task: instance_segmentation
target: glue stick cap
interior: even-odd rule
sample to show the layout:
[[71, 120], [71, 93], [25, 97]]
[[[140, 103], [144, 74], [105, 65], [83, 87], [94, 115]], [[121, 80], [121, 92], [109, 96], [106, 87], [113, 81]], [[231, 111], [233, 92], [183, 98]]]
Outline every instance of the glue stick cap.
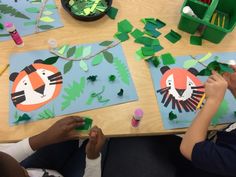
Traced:
[[5, 22], [7, 23], [4, 23], [4, 25], [6, 28], [10, 28], [14, 26], [13, 23], [9, 22]]
[[135, 110], [134, 115], [134, 119], [136, 120], [140, 120], [143, 116], [144, 114], [142, 109], [139, 108]]
[[185, 6], [183, 9], [183, 13], [185, 14], [189, 14], [188, 15], [196, 17], [195, 13], [193, 11], [189, 6]]

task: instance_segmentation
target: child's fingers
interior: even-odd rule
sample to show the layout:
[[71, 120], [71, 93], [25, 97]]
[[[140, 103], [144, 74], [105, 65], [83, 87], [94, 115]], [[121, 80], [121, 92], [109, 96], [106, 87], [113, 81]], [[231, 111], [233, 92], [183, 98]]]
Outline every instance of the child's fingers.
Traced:
[[230, 65], [232, 69], [236, 72], [236, 65]]

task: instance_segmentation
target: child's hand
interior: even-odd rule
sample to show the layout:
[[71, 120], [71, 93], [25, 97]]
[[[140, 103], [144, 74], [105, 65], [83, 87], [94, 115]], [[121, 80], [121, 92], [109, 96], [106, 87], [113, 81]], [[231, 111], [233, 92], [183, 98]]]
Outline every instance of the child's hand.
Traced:
[[90, 131], [89, 137], [89, 141], [86, 147], [87, 158], [88, 157], [90, 159], [94, 159], [98, 158], [102, 149], [104, 144], [105, 144], [106, 139], [101, 129], [95, 126], [96, 127], [93, 127]]
[[228, 85], [224, 78], [219, 74], [215, 71], [212, 71], [212, 75], [208, 78], [205, 84], [205, 91], [207, 99], [208, 100], [212, 100], [217, 106], [217, 103], [220, 104], [224, 97], [226, 90], [228, 86]]
[[232, 65], [231, 67], [235, 72], [233, 73], [224, 73], [223, 75], [224, 79], [228, 82], [228, 87], [230, 91], [231, 91], [235, 98], [236, 98], [236, 69], [236, 65]]
[[29, 139], [31, 148], [34, 150], [38, 150], [38, 149], [48, 145], [62, 142], [75, 139], [78, 139], [78, 133], [75, 129], [75, 128], [83, 125], [85, 123], [84, 122], [83, 118], [76, 116], [71, 116], [62, 119], [58, 121], [45, 131], [37, 135], [32, 137]]

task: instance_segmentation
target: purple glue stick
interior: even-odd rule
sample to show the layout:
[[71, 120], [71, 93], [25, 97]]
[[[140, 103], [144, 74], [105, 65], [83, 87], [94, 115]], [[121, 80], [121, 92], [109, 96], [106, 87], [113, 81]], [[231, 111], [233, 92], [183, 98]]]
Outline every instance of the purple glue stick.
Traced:
[[11, 36], [15, 43], [18, 47], [23, 47], [24, 45], [23, 41], [21, 37], [17, 31], [14, 25], [12, 24], [14, 23], [9, 22], [7, 22], [4, 24], [7, 30]]
[[140, 121], [144, 114], [142, 109], [136, 109], [134, 113], [133, 117], [131, 121], [131, 125], [134, 127], [138, 127], [140, 123]]

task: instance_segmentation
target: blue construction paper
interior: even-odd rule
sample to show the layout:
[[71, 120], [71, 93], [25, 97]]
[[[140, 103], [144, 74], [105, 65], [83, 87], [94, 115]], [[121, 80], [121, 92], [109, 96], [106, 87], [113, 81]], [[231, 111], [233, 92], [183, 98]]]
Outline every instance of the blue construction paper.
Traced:
[[[151, 63], [153, 62], [149, 62], [149, 66], [152, 77], [153, 83], [155, 90], [157, 101], [161, 115], [163, 124], [165, 129], [169, 129], [182, 128], [189, 127], [192, 121], [195, 117], [196, 116], [196, 112], [187, 112], [183, 111], [182, 113], [179, 113], [177, 109], [172, 109], [172, 104], [170, 104], [166, 107], [161, 103], [163, 96], [159, 93], [156, 92], [161, 88], [160, 83], [161, 77], [162, 79], [162, 73], [160, 72], [160, 68], [164, 65], [162, 65], [157, 68]], [[236, 109], [235, 99], [232, 95], [230, 91], [227, 90], [225, 97], [225, 99], [228, 104], [228, 110], [226, 114], [218, 120], [218, 124], [229, 123], [235, 122], [236, 120], [235, 115], [234, 117], [234, 112]], [[204, 62], [205, 66], [206, 65], [212, 61], [214, 61], [214, 57], [218, 56], [219, 57], [218, 61], [221, 62], [225, 62], [230, 60], [231, 59], [236, 58], [236, 52], [231, 52], [227, 53], [213, 53], [211, 58]], [[187, 60], [191, 60], [193, 59], [189, 56], [179, 56], [174, 58], [176, 58], [176, 63], [172, 65], [168, 66], [171, 68], [184, 68], [183, 66], [185, 61]], [[171, 111], [172, 111], [177, 115], [177, 119], [171, 121], [168, 116]], [[200, 71], [205, 68], [204, 67], [198, 63], [193, 67], [199, 71]], [[204, 83], [207, 79], [207, 77], [201, 76], [196, 76]], [[199, 55], [195, 57], [199, 59], [206, 55], [204, 54], [205, 55]]]
[[[32, 4], [31, 1], [23, 0], [18, 0], [18, 3], [13, 0], [1, 0], [1, 4], [6, 4], [13, 7], [31, 19], [25, 19], [12, 16], [8, 14], [2, 14], [0, 10], [0, 14], [2, 15], [2, 18], [0, 18], [0, 23], [4, 24], [6, 22], [12, 22], [15, 26], [18, 32], [21, 36], [25, 36], [30, 35], [35, 33], [35, 25], [33, 24], [34, 25], [25, 26], [24, 23], [35, 21], [38, 14], [39, 13], [31, 13], [26, 11], [26, 9], [31, 7], [35, 7], [40, 9], [41, 3]], [[47, 16], [52, 18], [55, 20], [52, 22], [44, 22], [40, 21], [38, 26], [43, 25], [50, 25], [54, 27], [50, 29], [52, 29], [62, 27], [63, 25], [61, 21], [60, 16], [58, 12], [58, 9], [51, 9], [47, 10], [45, 7], [45, 11], [50, 11], [54, 14], [48, 15], [42, 15], [42, 17]], [[11, 39], [11, 37], [0, 37], [0, 41], [5, 41]], [[48, 0], [47, 5], [55, 5], [55, 4], [54, 0]], [[3, 34], [8, 34], [8, 33], [5, 28], [4, 30], [0, 30], [0, 35]], [[45, 30], [39, 29], [39, 32], [48, 31], [46, 30]]]
[[[46, 109], [55, 110], [55, 116], [65, 115], [73, 113], [95, 109], [129, 102], [138, 100], [138, 98], [134, 84], [131, 76], [129, 72], [129, 84], [124, 83], [121, 79], [115, 67], [114, 63], [112, 64], [109, 63], [104, 59], [101, 64], [92, 67], [92, 60], [93, 58], [85, 61], [88, 65], [89, 70], [86, 72], [81, 69], [78, 62], [76, 61], [69, 72], [63, 75], [63, 71], [64, 65], [67, 61], [59, 58], [57, 62], [52, 66], [56, 66], [62, 74], [63, 78], [63, 82], [61, 91], [59, 96], [47, 104], [40, 108], [31, 112], [25, 112], [17, 110], [13, 103], [11, 99], [11, 94], [9, 97], [9, 121], [10, 125], [14, 125], [15, 119], [14, 117], [16, 113], [19, 115], [26, 113], [31, 117], [31, 121], [35, 121], [39, 119], [38, 114]], [[10, 58], [10, 74], [14, 72], [19, 72], [27, 66], [31, 64], [38, 59], [45, 59], [54, 55], [47, 50], [43, 50], [39, 51], [29, 51], [31, 52], [13, 54]], [[61, 105], [63, 101], [62, 95], [65, 95], [65, 88], [67, 88], [69, 84], [71, 85], [73, 81], [80, 82], [80, 77], [85, 77], [86, 81], [85, 88], [81, 96], [73, 101], [70, 107], [66, 108], [63, 112], [61, 109]], [[90, 96], [92, 92], [100, 92], [105, 85], [105, 90], [102, 95], [104, 99], [110, 99], [109, 103], [99, 103], [96, 98], [91, 105], [86, 105], [86, 102]], [[117, 46], [108, 50], [116, 58], [117, 58], [126, 66], [128, 71], [128, 66], [121, 45], [117, 45]], [[77, 45], [80, 46], [92, 46], [92, 53], [96, 53], [105, 47], [99, 45], [99, 43], [95, 43], [93, 44], [89, 44]], [[97, 75], [97, 80], [93, 82], [87, 80], [87, 76], [88, 77], [93, 75]], [[113, 82], [109, 82], [109, 75], [115, 75], [117, 79]], [[118, 96], [117, 94], [121, 89], [125, 90], [123, 96]], [[14, 82], [10, 81], [10, 94], [11, 92], [13, 83]], [[24, 121], [19, 123], [25, 123]]]

